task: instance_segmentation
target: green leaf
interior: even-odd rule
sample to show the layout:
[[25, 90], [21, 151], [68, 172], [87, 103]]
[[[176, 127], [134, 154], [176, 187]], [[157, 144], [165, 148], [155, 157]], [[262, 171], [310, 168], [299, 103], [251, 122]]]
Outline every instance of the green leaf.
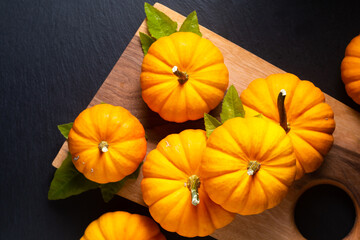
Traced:
[[144, 162], [141, 162], [136, 170], [131, 174], [127, 176], [127, 178], [132, 179], [137, 179], [140, 172], [141, 167], [143, 163]]
[[116, 182], [113, 182], [105, 184], [101, 184], [100, 187], [102, 196], [105, 202], [109, 202], [114, 196], [114, 195], [118, 193], [125, 183], [127, 179], [127, 177], [126, 177], [120, 181]]
[[103, 198], [105, 202], [109, 202], [120, 190], [128, 179], [137, 179], [137, 178], [139, 174], [142, 163], [140, 163], [139, 167], [131, 174], [127, 176], [121, 180], [117, 182], [114, 182], [105, 184], [101, 184], [100, 187], [102, 195]]
[[70, 122], [70, 123], [59, 125], [57, 126], [62, 135], [67, 139], [68, 139], [68, 135], [73, 125], [73, 122]]
[[167, 15], [155, 8], [151, 5], [145, 2], [144, 7], [147, 18], [147, 24], [150, 35], [156, 39], [159, 39], [160, 37], [167, 36], [177, 31], [177, 24], [176, 22], [171, 20]]
[[202, 37], [202, 35], [199, 28], [198, 20], [197, 16], [196, 11], [193, 11], [193, 12], [189, 14], [183, 23], [179, 30], [181, 32], [192, 32]]
[[155, 39], [148, 35], [144, 33], [140, 32], [139, 35], [140, 33], [140, 40], [144, 54], [145, 55], [147, 54], [148, 50], [152, 44], [152, 43], [156, 41]]
[[224, 98], [222, 106], [222, 111], [220, 115], [221, 119], [223, 123], [227, 120], [236, 117], [245, 117], [245, 112], [241, 101], [238, 93], [235, 87], [233, 85], [231, 86], [230, 86]]
[[217, 119], [210, 115], [206, 113], [204, 115], [204, 120], [206, 132], [207, 137], [209, 137], [212, 132], [219, 126], [222, 124], [217, 120]]
[[76, 195], [89, 190], [97, 188], [99, 184], [89, 180], [82, 174], [76, 169], [72, 162], [71, 156], [69, 153], [67, 157], [62, 164], [56, 171], [53, 180], [52, 180], [48, 194], [48, 199], [53, 200], [64, 199], [71, 196]]

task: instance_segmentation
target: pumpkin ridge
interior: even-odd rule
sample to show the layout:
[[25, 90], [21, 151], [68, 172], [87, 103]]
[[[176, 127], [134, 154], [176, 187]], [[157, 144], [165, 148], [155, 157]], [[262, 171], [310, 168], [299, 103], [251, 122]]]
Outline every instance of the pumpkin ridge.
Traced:
[[[196, 76], [192, 76], [191, 79], [196, 82], [196, 83], [202, 85], [200, 84], [207, 86], [207, 87], [211, 87], [217, 90], [222, 92], [222, 96], [223, 94], [224, 96], [223, 92], [224, 93], [226, 89], [226, 85], [223, 86], [223, 87], [219, 85], [215, 85], [214, 86], [214, 82], [209, 81], [211, 80], [203, 79], [202, 77], [198, 76], [194, 75]], [[212, 83], [213, 85], [211, 85]]]
[[[184, 71], [187, 72], [189, 75], [190, 77], [190, 73], [194, 71], [193, 66], [194, 62], [197, 63], [196, 59], [197, 58], [193, 56], [197, 56], [199, 51], [198, 44], [199, 46], [201, 39], [202, 41], [202, 37], [194, 36], [196, 37], [191, 36], [192, 38], [192, 42], [191, 47], [194, 49], [191, 49], [192, 53], [190, 62], [186, 61], [188, 60], [180, 59], [179, 57], [179, 62], [182, 68], [184, 68], [183, 72]], [[177, 52], [176, 56], [183, 56], [183, 53], [178, 51], [181, 49], [177, 47], [175, 47], [176, 52]], [[178, 40], [172, 37], [171, 39], [174, 46], [177, 44], [174, 42]], [[187, 66], [183, 65], [183, 62], [189, 62], [185, 65]], [[192, 35], [191, 33], [190, 35]]]
[[[208, 102], [204, 100], [206, 98], [202, 96], [196, 88], [194, 88], [193, 84], [191, 84], [190, 80], [189, 83], [187, 87], [191, 87], [197, 94], [200, 97], [198, 98], [202, 100], [201, 101], [205, 103], [205, 104], [209, 110], [207, 111], [206, 112], [210, 111], [212, 108], [210, 107]], [[187, 104], [191, 105], [190, 104], [190, 102], [188, 102], [193, 97], [188, 97], [190, 98], [185, 98], [187, 99]]]
[[[269, 196], [265, 194], [266, 191], [265, 191], [267, 184], [263, 182], [259, 178], [257, 182], [261, 187], [262, 191], [264, 192], [264, 195], [267, 201], [266, 202], [266, 209], [269, 209], [279, 204], [279, 200], [283, 198], [282, 197], [276, 201], [271, 202], [269, 199]], [[286, 184], [285, 184], [273, 175], [267, 172], [263, 174], [266, 174], [272, 177], [271, 181], [277, 180], [279, 182], [276, 184], [280, 184], [284, 186], [281, 188], [286, 188], [290, 187]], [[277, 192], [273, 193], [279, 195], [279, 193]], [[269, 192], [268, 189], [267, 192]], [[272, 185], [274, 185], [273, 183]], [[269, 181], [270, 183], [270, 180]]]
[[[116, 161], [111, 161], [109, 158], [108, 154], [104, 153], [107, 155], [102, 156], [104, 157], [100, 159], [103, 161], [99, 161], [98, 165], [100, 165], [101, 164], [103, 169], [113, 169], [113, 171], [120, 175], [120, 173], [123, 176], [122, 179], [124, 178], [124, 174], [122, 173], [121, 173], [121, 169], [118, 168], [115, 164], [115, 162], [119, 163]], [[106, 182], [111, 182], [115, 181], [113, 180], [109, 177], [109, 170], [106, 170], [107, 174], [104, 175], [104, 177], [106, 180]], [[96, 171], [96, 168], [95, 170], [92, 171]]]
[[[171, 158], [170, 159], [167, 153], [161, 148], [156, 148], [167, 160], [179, 170], [189, 176], [191, 175], [191, 171], [188, 171], [191, 169], [188, 161], [185, 161], [187, 166], [183, 166], [187, 169], [184, 169], [176, 164]], [[177, 142], [181, 142], [181, 140], [177, 134], [170, 134], [177, 138]], [[185, 155], [185, 151], [181, 143], [180, 146], [181, 144], [181, 149], [184, 153]], [[175, 146], [178, 146], [179, 144], [178, 145]]]
[[[240, 175], [239, 178], [240, 179], [239, 181], [237, 178], [237, 183], [239, 184], [233, 184], [231, 191], [227, 191], [230, 193], [224, 199], [221, 203], [219, 201], [219, 205], [223, 205], [224, 203], [229, 201], [230, 198], [232, 198], [238, 188], [239, 185], [241, 185], [240, 181], [241, 180], [244, 178], [249, 177], [244, 174], [246, 174], [246, 172], [245, 170], [242, 174], [242, 171], [238, 171]], [[250, 191], [250, 187], [248, 187], [246, 192], [242, 192], [243, 197], [248, 195]], [[248, 180], [247, 182], [248, 184], [248, 181], [252, 182], [252, 180]], [[245, 175], [245, 176], [246, 177], [242, 176]], [[223, 192], [222, 194], [224, 194]]]
[[[177, 178], [174, 178], [175, 175], [167, 176], [167, 174], [163, 174], [158, 177], [152, 176], [151, 177], [147, 176], [147, 175], [146, 171], [150, 171], [147, 166], [148, 164], [147, 160], [144, 162], [143, 173], [144, 173], [144, 177], [149, 178], [162, 178], [172, 180], [180, 180], [186, 182], [186, 180], [185, 180], [188, 175], [182, 170], [180, 169], [167, 159], [158, 149], [154, 149], [148, 154], [147, 158], [150, 156], [153, 158], [152, 155], [155, 154], [162, 156], [161, 158], [165, 159], [166, 162], [168, 162], [172, 169], [168, 170], [171, 171], [177, 171], [177, 174], [182, 175]], [[163, 164], [162, 160], [161, 163]], [[155, 152], [152, 152], [153, 151]]]
[[[148, 52], [147, 55], [149, 55], [149, 54], [161, 62], [170, 67], [170, 72], [173, 67], [171, 61], [175, 59], [167, 59], [168, 56], [163, 56], [163, 53], [158, 53], [160, 52], [153, 50], [156, 49], [157, 51], [157, 48], [152, 48], [150, 47]], [[164, 39], [158, 39], [156, 45], [158, 45], [162, 46], [167, 45], [161, 42], [164, 42]], [[174, 47], [173, 41], [168, 41], [172, 43], [172, 46], [168, 45], [170, 49], [177, 51], [175, 45]], [[172, 37], [168, 38], [172, 40]], [[146, 56], [145, 54], [145, 56], [144, 59]]]
[[[160, 113], [158, 114], [162, 116], [164, 111], [163, 109], [168, 102], [174, 98], [174, 99], [176, 98], [172, 96], [176, 93], [177, 90], [178, 92], [179, 85], [178, 85], [176, 86], [170, 91], [167, 92], [169, 92], [166, 98], [164, 98], [164, 102], [163, 103], [159, 109], [160, 110], [156, 112]], [[186, 112], [187, 114], [187, 110], [186, 108]]]
[[[161, 201], [162, 201], [170, 197], [170, 196], [175, 194], [184, 190], [183, 188], [180, 188], [175, 191], [167, 195], [162, 198], [158, 199], [158, 200], [153, 202], [151, 205], [152, 206], [153, 206], [160, 202]], [[163, 215], [161, 219], [157, 219], [157, 223], [158, 222], [161, 224], [160, 222], [164, 222], [164, 219], [166, 219], [170, 213], [170, 211], [167, 212], [167, 213]], [[184, 204], [188, 199], [188, 197], [184, 196], [186, 197], [182, 197], [183, 201], [184, 201]], [[175, 207], [180, 205], [178, 201], [178, 204], [173, 207]], [[180, 195], [182, 195], [181, 193]], [[189, 195], [190, 197], [190, 194]]]
[[197, 84], [201, 85], [205, 85], [207, 87], [212, 88], [221, 92], [222, 96], [223, 95], [224, 89], [221, 89], [220, 86], [218, 86], [210, 85], [204, 82], [204, 80], [200, 79], [200, 80], [193, 77], [192, 80], [191, 84], [194, 89], [196, 89], [197, 93], [204, 99], [205, 99], [205, 97], [199, 93], [199, 89], [197, 89], [201, 86], [197, 86]]
[[[163, 98], [162, 102], [157, 98], [156, 100], [159, 105], [161, 105], [158, 112], [162, 112], [162, 110], [167, 101], [169, 100], [174, 91], [178, 86], [178, 84], [171, 84], [173, 85], [171, 90], [163, 92], [162, 90], [161, 94], [164, 94], [165, 97]], [[154, 85], [142, 91], [142, 95], [144, 95], [144, 92], [149, 91], [153, 91], [152, 87], [153, 88], [157, 88], [161, 85], [165, 85], [166, 84], [170, 85], [169, 82], [165, 82], [157, 85]], [[153, 105], [150, 105], [151, 101], [155, 100], [154, 99], [153, 97], [151, 100], [147, 100], [149, 99], [143, 97], [143, 100], [147, 103], [149, 107]]]
[[[258, 177], [255, 176], [252, 183], [255, 186], [252, 188], [257, 189], [257, 191], [256, 195], [260, 195], [258, 191], [260, 190], [262, 195], [261, 195], [263, 200], [262, 202], [265, 207], [265, 209], [269, 209], [270, 203], [269, 197], [268, 197], [266, 193], [265, 188], [261, 181], [259, 181]], [[247, 199], [250, 201], [250, 198]]]
[[[273, 102], [273, 105], [277, 106], [277, 98], [280, 91], [279, 89], [278, 92], [275, 92], [274, 85], [275, 80], [270, 80], [277, 77], [275, 76], [282, 76], [282, 77], [286, 75], [287, 79], [291, 81], [293, 82], [290, 82], [295, 84], [290, 84], [292, 85], [291, 88], [288, 88], [284, 87], [280, 89], [284, 89], [288, 94], [286, 95], [287, 99], [284, 100], [288, 103], [292, 103], [292, 99], [295, 94], [297, 88], [301, 81], [296, 75], [289, 73], [277, 73], [279, 74], [275, 74], [268, 76], [265, 80], [266, 84], [270, 94], [270, 96]], [[285, 104], [284, 103], [286, 111], [288, 111], [287, 106], [290, 104], [287, 105]]]
[[[319, 151], [313, 144], [313, 142], [308, 140], [309, 139], [306, 139], [300, 135], [298, 134], [299, 133], [294, 131], [293, 134], [297, 136], [297, 137], [301, 139], [310, 146], [323, 157], [325, 156], [321, 153]], [[314, 131], [304, 130], [303, 129], [301, 131], [308, 132], [312, 132]], [[328, 135], [330, 134], [324, 133], [322, 133]]]
[[[249, 158], [246, 153], [243, 152], [245, 157], [247, 158], [245, 159], [242, 157], [244, 156], [239, 156], [235, 154], [237, 153], [233, 153], [226, 151], [225, 153], [223, 149], [217, 147], [217, 145], [215, 144], [208, 143], [208, 147], [214, 150], [221, 152], [230, 156], [236, 159], [241, 159], [244, 163], [246, 162], [247, 163], [249, 159]], [[236, 140], [235, 142], [237, 143]]]
[[96, 221], [97, 227], [100, 231], [101, 233], [101, 237], [104, 239], [102, 240], [106, 240], [105, 235], [105, 234], [102, 224], [101, 218], [100, 216], [99, 221]]
[[93, 135], [87, 135], [82, 131], [75, 126], [75, 127], [73, 126], [70, 131], [75, 131], [73, 132], [77, 134], [77, 135], [82, 137], [83, 138], [92, 140], [92, 141], [97, 143], [97, 144], [102, 140], [99, 140], [98, 132], [96, 131], [94, 131], [95, 135], [91, 134]]
[[[244, 154], [244, 155], [248, 158], [244, 160], [247, 162], [248, 162], [250, 156], [248, 155], [250, 155], [248, 151], [244, 145], [239, 142], [239, 140], [235, 134], [234, 136], [235, 132], [236, 131], [232, 131], [232, 128], [228, 129], [228, 127], [229, 123], [228, 125], [226, 122], [222, 125], [224, 128], [228, 133], [231, 137], [236, 143], [240, 149]], [[235, 119], [237, 118], [232, 118]], [[229, 122], [228, 120], [227, 122]], [[231, 127], [230, 125], [229, 127]]]
[[[222, 173], [218, 172], [218, 174], [221, 174], [219, 175], [215, 175], [214, 176], [215, 172], [211, 172], [211, 177], [207, 178], [209, 179], [218, 177], [221, 175], [223, 175], [232, 174], [238, 172], [242, 171], [240, 170], [242, 169], [228, 169], [227, 171], [223, 170], [220, 172]], [[228, 155], [232, 157], [234, 156]], [[221, 152], [218, 150], [217, 150], [217, 151]], [[239, 158], [234, 158], [237, 159]]]
[[[241, 205], [237, 211], [239, 213], [241, 213], [248, 208], [249, 208], [248, 206], [249, 204], [252, 205], [252, 203], [249, 203], [250, 200], [248, 196], [251, 194], [251, 188], [253, 188], [254, 184], [254, 179], [251, 179], [250, 176], [246, 175], [248, 174], [244, 172], [245, 177], [243, 177], [247, 180], [246, 183], [243, 179], [244, 184], [239, 186], [247, 185], [246, 189], [245, 187], [246, 192], [242, 192], [240, 201], [242, 202], [240, 203], [245, 203]], [[243, 186], [242, 188], [238, 188], [234, 191], [232, 191], [231, 196], [235, 194], [237, 189], [238, 192], [240, 190], [238, 189], [243, 189]], [[228, 202], [228, 199], [227, 200]]]
[[[262, 103], [261, 99], [258, 98], [256, 91], [256, 89], [250, 88], [249, 87], [243, 91], [245, 91], [249, 92], [246, 94], [251, 94], [251, 98], [254, 98], [255, 101], [247, 101], [247, 98], [242, 97], [241, 99], [243, 104], [244, 105], [249, 108], [255, 111], [259, 114], [261, 114], [265, 116], [267, 118], [272, 120], [275, 118], [271, 115], [268, 115], [268, 113], [265, 113], [261, 110], [260, 110], [262, 107]], [[269, 94], [268, 98], [272, 99], [272, 96], [268, 87], [266, 87], [267, 93]], [[264, 82], [268, 82], [265, 79], [261, 78]], [[273, 113], [278, 117], [278, 112], [275, 113], [277, 114]], [[276, 112], [277, 110], [277, 108], [273, 108]], [[273, 104], [268, 105], [271, 107], [272, 105]]]
[[[213, 229], [217, 229], [214, 223], [214, 219], [210, 212], [209, 207], [207, 204], [208, 204], [208, 201], [203, 201], [201, 202], [205, 205], [203, 209], [204, 209], [204, 210], [207, 214], [207, 215], [210, 219], [209, 223], [210, 223]], [[201, 191], [204, 193], [202, 195], [206, 194], [207, 195], [202, 197], [205, 198], [205, 197], [209, 199], [211, 201], [205, 191]], [[219, 204], [218, 206], [220, 207]]]
[[[280, 183], [285, 186], [288, 187], [290, 187], [290, 185], [283, 181], [284, 180], [280, 178], [269, 169], [267, 169], [266, 167], [262, 169], [264, 173], [265, 174], [269, 176], [270, 176], [278, 181], [278, 183]], [[263, 183], [262, 184], [263, 186]]]
[[[195, 160], [192, 160], [190, 157], [190, 152], [194, 149], [185, 148], [187, 142], [188, 144], [188, 139], [186, 139], [183, 133], [181, 134], [180, 132], [179, 136], [181, 143], [182, 146], [185, 153], [186, 158], [188, 162], [189, 166], [192, 171], [191, 175], [198, 175], [200, 178], [199, 173], [200, 175], [199, 171], [201, 163], [201, 159], [198, 161], [196, 169], [193, 169], [193, 167], [191, 164], [191, 162], [195, 162]], [[185, 132], [190, 132], [195, 135], [195, 134], [199, 134], [205, 135], [205, 132], [202, 130], [188, 130]], [[202, 151], [203, 151], [203, 155], [205, 151], [206, 141], [206, 137], [204, 137], [204, 143], [205, 145]], [[195, 147], [198, 148], [198, 147], [199, 146]]]

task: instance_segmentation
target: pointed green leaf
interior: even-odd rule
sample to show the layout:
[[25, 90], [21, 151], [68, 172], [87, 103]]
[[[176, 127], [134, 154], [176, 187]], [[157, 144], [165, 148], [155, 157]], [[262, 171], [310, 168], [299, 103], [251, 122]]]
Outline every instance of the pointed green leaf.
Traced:
[[144, 7], [147, 18], [147, 22], [148, 30], [151, 36], [157, 39], [164, 36], [167, 36], [177, 31], [177, 24], [176, 22], [171, 20], [167, 15], [155, 8], [151, 5], [145, 2]]
[[53, 180], [52, 180], [48, 194], [48, 199], [53, 200], [64, 199], [71, 196], [76, 195], [89, 190], [97, 188], [99, 184], [89, 180], [82, 174], [76, 169], [72, 162], [71, 156], [69, 153], [67, 157], [62, 164], [56, 171]]
[[222, 124], [217, 120], [217, 119], [210, 115], [206, 113], [204, 115], [204, 120], [206, 132], [207, 137], [209, 137], [212, 132], [219, 126]]
[[59, 125], [57, 126], [62, 135], [67, 139], [68, 139], [68, 135], [73, 125], [73, 122], [70, 122], [70, 123]]
[[231, 86], [230, 86], [223, 100], [222, 109], [220, 116], [223, 123], [227, 120], [236, 117], [245, 117], [245, 112], [241, 101], [238, 93], [235, 87], [233, 85]]
[[116, 182], [113, 182], [105, 184], [101, 184], [100, 187], [102, 196], [105, 202], [109, 202], [120, 190], [124, 185], [127, 179], [126, 177], [120, 181]]
[[140, 32], [139, 35], [140, 33], [140, 40], [144, 54], [145, 55], [147, 54], [148, 50], [152, 44], [152, 43], [156, 41], [155, 39], [148, 35], [144, 33]]
[[142, 163], [140, 163], [139, 167], [131, 174], [127, 176], [121, 180], [117, 182], [114, 182], [105, 184], [101, 184], [100, 187], [103, 198], [105, 202], [109, 202], [120, 190], [128, 179], [137, 179], [137, 178], [139, 174]]
[[197, 16], [196, 11], [193, 11], [193, 12], [189, 14], [183, 23], [179, 30], [181, 32], [192, 32], [199, 35], [201, 37], [202, 35], [199, 28], [198, 20]]
[[131, 174], [127, 176], [127, 178], [132, 179], [137, 179], [140, 172], [141, 167], [143, 163], [144, 162], [141, 162], [136, 170]]

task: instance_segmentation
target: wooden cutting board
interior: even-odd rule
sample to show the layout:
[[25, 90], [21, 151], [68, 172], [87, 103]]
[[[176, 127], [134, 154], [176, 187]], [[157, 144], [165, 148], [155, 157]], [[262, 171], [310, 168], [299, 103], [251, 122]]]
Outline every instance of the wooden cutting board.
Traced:
[[[330, 104], [335, 114], [336, 128], [334, 135], [334, 144], [320, 169], [313, 173], [307, 175], [293, 184], [287, 196], [280, 205], [257, 215], [247, 216], [237, 215], [234, 221], [226, 227], [217, 230], [211, 236], [220, 239], [303, 239], [294, 222], [294, 209], [297, 199], [306, 189], [317, 184], [328, 183], [338, 186], [345, 190], [352, 198], [356, 207], [357, 215], [355, 225], [346, 239], [360, 239], [360, 221], [359, 217], [360, 195], [360, 114], [330, 96], [326, 95], [326, 102]], [[155, 148], [158, 142], [167, 135], [171, 133], [176, 133], [189, 128], [203, 128], [203, 120], [194, 121], [178, 124], [165, 121], [147, 107], [141, 97], [140, 76], [143, 54], [140, 43], [139, 31], [146, 32], [146, 22], [144, 21], [107, 78], [90, 103], [88, 107], [104, 102], [125, 107], [142, 122], [148, 137], [148, 152]], [[283, 73], [284, 71], [267, 62], [229, 41], [205, 28], [200, 26], [203, 37], [211, 40], [223, 53], [230, 75], [230, 84], [234, 85], [240, 94], [246, 88], [251, 81], [257, 78], [264, 78], [273, 73]], [[142, 196], [140, 185], [142, 174], [140, 174], [137, 180], [129, 180], [118, 194], [123, 197], [145, 206]], [[185, 17], [158, 3], [154, 6], [165, 13], [180, 24]], [[53, 162], [53, 166], [59, 167], [67, 155], [68, 148], [66, 141]], [[210, 114], [218, 116], [220, 111], [219, 106]]]

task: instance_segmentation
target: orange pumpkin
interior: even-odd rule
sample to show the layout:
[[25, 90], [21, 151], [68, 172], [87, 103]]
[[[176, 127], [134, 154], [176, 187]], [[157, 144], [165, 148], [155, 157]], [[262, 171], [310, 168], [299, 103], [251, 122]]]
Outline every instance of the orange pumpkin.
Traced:
[[341, 76], [344, 83], [348, 95], [358, 104], [360, 104], [360, 35], [354, 37], [348, 45], [345, 51], [345, 56], [341, 64]]
[[287, 73], [282, 74], [274, 74], [269, 76], [265, 79], [261, 78], [252, 81], [247, 88], [241, 94], [241, 99], [247, 116], [253, 116], [260, 113], [266, 118], [279, 124], [285, 129], [293, 144], [297, 162], [296, 161], [297, 168], [296, 179], [301, 178], [306, 173], [312, 172], [319, 168], [323, 161], [324, 157], [329, 151], [333, 143], [333, 138], [332, 134], [335, 128], [334, 114], [331, 108], [325, 101], [325, 97], [322, 91], [309, 81], [303, 81], [293, 74]]
[[247, 118], [236, 117], [228, 120], [222, 125], [216, 128], [209, 137], [201, 168], [205, 190], [213, 201], [229, 211], [245, 215], [257, 214], [275, 206], [281, 202], [295, 178], [296, 168], [296, 162], [291, 142], [281, 127], [269, 121], [257, 117]]
[[104, 213], [101, 217], [93, 221], [86, 229], [84, 235], [80, 240], [134, 240], [138, 239], [145, 240], [165, 240], [164, 235], [160, 231], [159, 227], [153, 220], [148, 217], [136, 214], [131, 214], [127, 212], [119, 211], [115, 212]]
[[178, 32], [165, 37], [162, 37], [152, 44], [143, 60], [141, 78], [142, 97], [150, 109], [160, 114], [163, 119], [175, 122], [184, 122], [188, 120], [195, 120], [201, 118], [220, 103], [228, 86], [229, 76], [222, 54], [217, 47], [208, 40], [190, 32]]
[[78, 171], [84, 174], [85, 177], [95, 182], [102, 183], [115, 182], [119, 181], [136, 170], [144, 158], [146, 153], [146, 144], [144, 128], [136, 117], [133, 116], [129, 111], [122, 107], [108, 104], [98, 104], [81, 112], [74, 122], [68, 136], [69, 150], [72, 156], [73, 162]]
[[204, 236], [211, 234], [216, 229], [223, 227], [233, 220], [234, 214], [229, 213], [220, 206], [210, 200], [202, 185], [202, 176], [199, 170], [201, 162], [206, 145], [206, 136], [204, 130], [185, 130], [178, 134], [173, 134], [169, 135], [159, 142], [156, 148], [149, 153], [143, 166], [143, 179], [141, 183], [141, 187], [144, 201], [149, 207], [150, 215], [165, 229], [187, 237]]

